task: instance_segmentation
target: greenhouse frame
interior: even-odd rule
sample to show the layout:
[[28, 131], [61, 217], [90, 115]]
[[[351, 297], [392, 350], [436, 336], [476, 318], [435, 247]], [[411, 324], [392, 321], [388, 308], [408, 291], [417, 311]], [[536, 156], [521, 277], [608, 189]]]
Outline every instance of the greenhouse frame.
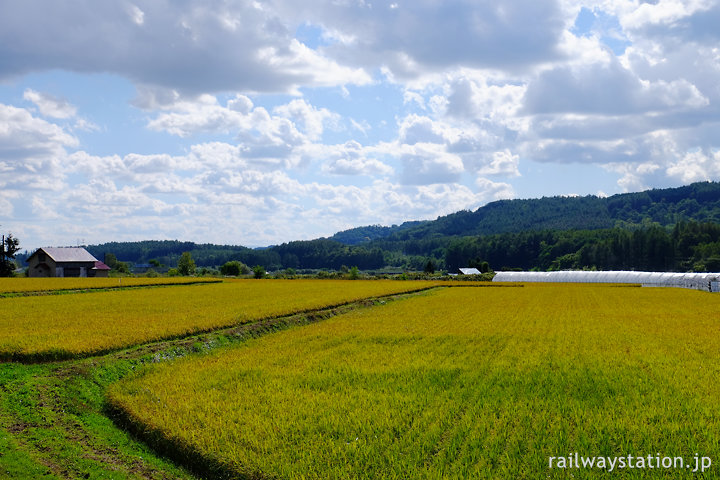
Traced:
[[494, 282], [531, 282], [574, 283], [601, 283], [624, 284], [637, 284], [650, 287], [674, 287], [685, 288], [716, 292], [720, 290], [720, 273], [686, 273], [664, 272], [616, 271], [563, 271], [541, 272], [515, 271], [505, 271], [497, 273], [493, 279]]

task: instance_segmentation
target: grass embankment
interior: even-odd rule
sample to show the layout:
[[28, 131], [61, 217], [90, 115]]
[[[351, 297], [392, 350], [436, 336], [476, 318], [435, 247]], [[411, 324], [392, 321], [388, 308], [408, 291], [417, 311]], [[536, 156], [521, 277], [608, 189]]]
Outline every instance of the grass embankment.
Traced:
[[720, 463], [720, 413], [715, 406], [720, 395], [720, 323], [720, 296], [686, 290], [563, 286], [528, 288], [449, 288], [367, 310], [352, 312], [314, 325], [286, 331], [233, 348], [154, 367], [110, 387], [109, 401], [155, 445], [186, 453], [201, 469], [213, 467], [232, 476], [253, 475], [285, 478], [561, 478], [676, 478], [690, 475], [690, 470], [650, 468], [617, 470], [549, 469], [549, 458], [571, 455], [681, 457], [691, 463], [697, 454], [713, 459], [712, 476]]
[[106, 291], [81, 295], [7, 298], [1, 300], [0, 321], [0, 360], [37, 361], [95, 355], [129, 346], [211, 330], [297, 312], [325, 308], [362, 299], [428, 288], [436, 283], [430, 282], [300, 280], [277, 280], [269, 281], [241, 280], [208, 285], [176, 286], [171, 288]]

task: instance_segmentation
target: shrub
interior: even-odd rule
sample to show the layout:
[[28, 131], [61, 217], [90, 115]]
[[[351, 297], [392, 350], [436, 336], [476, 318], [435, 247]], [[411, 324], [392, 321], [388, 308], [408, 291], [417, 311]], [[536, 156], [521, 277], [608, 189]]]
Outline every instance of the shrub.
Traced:
[[257, 266], [253, 267], [253, 272], [254, 278], [259, 279], [263, 278], [265, 276], [266, 272], [264, 267], [259, 265], [255, 265]]
[[222, 265], [220, 269], [220, 273], [224, 275], [235, 276], [244, 275], [250, 273], [250, 269], [243, 263], [239, 261], [230, 261]]
[[357, 266], [353, 266], [349, 271], [349, 279], [354, 280], [356, 280], [360, 278], [360, 275], [359, 270]]

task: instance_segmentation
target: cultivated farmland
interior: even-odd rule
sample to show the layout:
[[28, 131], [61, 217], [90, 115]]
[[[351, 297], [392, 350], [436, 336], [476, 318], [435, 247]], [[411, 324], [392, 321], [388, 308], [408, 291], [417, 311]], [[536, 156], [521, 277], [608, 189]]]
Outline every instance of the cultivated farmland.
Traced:
[[90, 355], [148, 342], [246, 323], [270, 317], [333, 306], [366, 298], [387, 295], [432, 287], [433, 282], [298, 280], [275, 280], [271, 281], [240, 280], [213, 284], [113, 291], [37, 297], [0, 298], [0, 358], [21, 360], [25, 359], [62, 358]]
[[81, 290], [104, 289], [164, 285], [175, 285], [205, 283], [216, 283], [221, 280], [210, 278], [176, 277], [163, 277], [151, 278], [139, 277], [117, 278], [59, 278], [0, 278], [0, 294], [54, 292]]
[[682, 457], [690, 464], [697, 454], [717, 462], [705, 475], [713, 475], [720, 460], [720, 411], [715, 407], [720, 396], [720, 296], [688, 290], [561, 285], [517, 288], [446, 288], [335, 317], [320, 323], [284, 331], [223, 350], [153, 366], [110, 387], [109, 400], [123, 416], [156, 445], [182, 452], [202, 469], [213, 467], [232, 476], [243, 474], [284, 478], [635, 478], [694, 478], [688, 469], [631, 469], [617, 470], [549, 469], [549, 458], [568, 455]]

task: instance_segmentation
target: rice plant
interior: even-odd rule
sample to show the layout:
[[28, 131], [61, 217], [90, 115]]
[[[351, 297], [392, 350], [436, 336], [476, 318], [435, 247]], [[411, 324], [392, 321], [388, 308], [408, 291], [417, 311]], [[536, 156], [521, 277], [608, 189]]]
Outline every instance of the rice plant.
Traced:
[[232, 475], [242, 474], [284, 478], [664, 478], [690, 478], [692, 469], [652, 467], [616, 469], [572, 466], [574, 455], [611, 458], [683, 458], [691, 465], [694, 458], [704, 457], [720, 463], [720, 413], [715, 406], [720, 395], [720, 296], [689, 290], [567, 285], [517, 288], [449, 288], [345, 315], [247, 342], [242, 346], [151, 367], [109, 389], [109, 401], [131, 421], [173, 447], [191, 451]]

